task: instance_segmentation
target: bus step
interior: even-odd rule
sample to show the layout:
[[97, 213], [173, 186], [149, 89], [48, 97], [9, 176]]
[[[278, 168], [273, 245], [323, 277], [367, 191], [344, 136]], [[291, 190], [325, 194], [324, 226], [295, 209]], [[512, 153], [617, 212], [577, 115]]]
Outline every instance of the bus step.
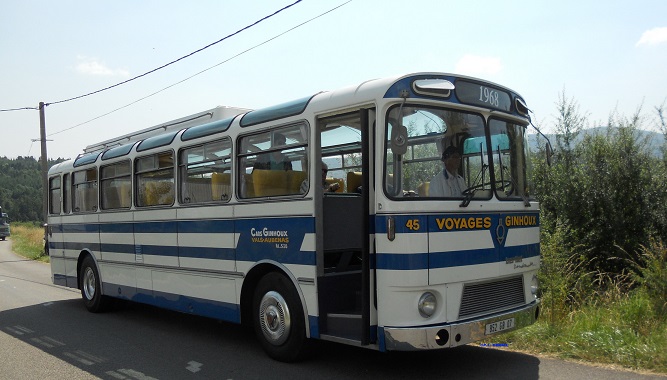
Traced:
[[357, 340], [361, 340], [361, 320], [361, 314], [328, 313], [327, 316], [327, 335]]

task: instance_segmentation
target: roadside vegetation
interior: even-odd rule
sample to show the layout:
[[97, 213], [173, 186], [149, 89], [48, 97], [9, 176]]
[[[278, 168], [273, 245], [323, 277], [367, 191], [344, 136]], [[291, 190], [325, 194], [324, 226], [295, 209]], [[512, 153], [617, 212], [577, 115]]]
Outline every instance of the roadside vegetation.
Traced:
[[563, 94], [558, 103], [554, 164], [547, 168], [540, 159], [536, 159], [534, 185], [541, 203], [542, 263], [539, 275], [542, 305], [540, 318], [534, 326], [499, 337], [513, 349], [593, 362], [620, 365], [625, 367], [667, 373], [667, 235], [667, 146], [654, 146], [653, 142], [642, 138], [639, 130], [644, 128], [659, 129], [667, 138], [667, 129], [664, 106], [655, 107], [653, 115], [646, 117], [639, 108], [632, 117], [626, 118], [612, 113], [605, 133], [583, 134], [588, 122], [576, 103]]
[[11, 232], [12, 250], [16, 253], [28, 258], [44, 262], [49, 262], [49, 257], [44, 252], [44, 242], [43, 240], [44, 230], [39, 223], [21, 222], [16, 222], [11, 224]]

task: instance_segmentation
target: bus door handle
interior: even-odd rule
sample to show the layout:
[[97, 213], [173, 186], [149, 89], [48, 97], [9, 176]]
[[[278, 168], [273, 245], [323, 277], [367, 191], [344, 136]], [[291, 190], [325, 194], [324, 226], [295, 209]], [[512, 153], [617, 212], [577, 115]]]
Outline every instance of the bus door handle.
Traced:
[[387, 219], [387, 237], [389, 241], [393, 241], [395, 238], [395, 220], [393, 216], [389, 216]]

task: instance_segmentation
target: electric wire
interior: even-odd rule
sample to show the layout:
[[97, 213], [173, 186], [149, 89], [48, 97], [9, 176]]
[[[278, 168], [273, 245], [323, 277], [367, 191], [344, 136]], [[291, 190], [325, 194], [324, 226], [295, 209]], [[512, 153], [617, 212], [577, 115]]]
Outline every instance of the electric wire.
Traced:
[[[44, 102], [44, 106], [59, 104], [83, 98], [120, 86], [153, 73], [194, 55], [195, 54], [237, 35], [278, 14], [285, 10], [290, 8], [304, 0], [296, 0], [295, 2], [280, 9], [271, 14], [264, 17], [216, 41], [177, 59], [129, 79], [101, 89], [85, 94], [66, 99], [49, 102]], [[0, 109], [0, 112], [8, 112], [22, 110], [40, 110], [36, 107], [19, 107], [21, 108]]]
[[49, 137], [63, 132], [71, 130], [89, 123], [128, 107], [160, 93], [189, 80], [210, 70], [221, 65], [272, 41], [290, 32], [315, 20], [351, 2], [353, 0], [349, 0], [291, 28], [245, 50], [212, 66], [209, 67], [181, 80], [161, 89], [127, 104], [83, 122], [67, 128], [48, 134]]
[[253, 23], [242, 28], [218, 40], [192, 52], [175, 60], [149, 71], [129, 79], [108, 87], [82, 95], [62, 100], [51, 102], [45, 102], [45, 106], [63, 103], [83, 98], [95, 94], [111, 89], [130, 82], [155, 72], [180, 61], [228, 39], [245, 31], [289, 8], [301, 2], [303, 0], [298, 0], [293, 3], [284, 7], [273, 13], [258, 20]]

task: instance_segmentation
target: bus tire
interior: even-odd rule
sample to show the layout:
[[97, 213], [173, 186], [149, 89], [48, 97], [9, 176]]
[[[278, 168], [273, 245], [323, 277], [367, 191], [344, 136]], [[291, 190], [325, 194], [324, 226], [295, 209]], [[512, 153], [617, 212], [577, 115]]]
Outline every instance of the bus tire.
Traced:
[[256, 335], [266, 353], [273, 359], [284, 362], [292, 362], [301, 359], [306, 346], [305, 323], [303, 310], [298, 293], [288, 278], [279, 273], [272, 272], [265, 275], [259, 282], [253, 298], [253, 324]]
[[101, 294], [101, 285], [99, 272], [92, 257], [88, 256], [82, 262], [80, 273], [80, 288], [82, 297], [87, 310], [94, 313], [98, 313], [106, 310], [109, 304], [109, 298]]

